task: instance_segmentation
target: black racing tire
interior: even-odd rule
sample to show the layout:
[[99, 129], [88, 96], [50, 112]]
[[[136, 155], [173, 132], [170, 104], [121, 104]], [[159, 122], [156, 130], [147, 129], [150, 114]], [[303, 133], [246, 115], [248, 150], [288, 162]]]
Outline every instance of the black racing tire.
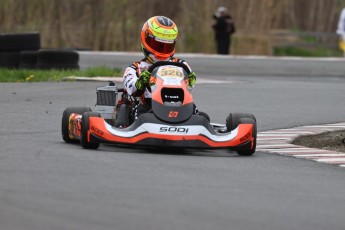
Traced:
[[18, 68], [20, 64], [20, 52], [0, 52], [0, 67], [11, 68]]
[[256, 150], [257, 134], [257, 123], [255, 119], [251, 118], [240, 118], [239, 123], [240, 124], [253, 124], [253, 134], [254, 142], [253, 146], [247, 149], [241, 149], [237, 150], [238, 155], [243, 156], [250, 156], [254, 154]]
[[80, 143], [83, 148], [88, 149], [97, 149], [100, 145], [100, 143], [90, 142], [89, 142], [87, 137], [88, 135], [88, 131], [90, 127], [89, 124], [89, 118], [92, 117], [100, 117], [100, 114], [96, 112], [85, 112], [82, 116], [82, 121], [81, 134], [81, 138]]
[[253, 148], [243, 149], [241, 149], [237, 150], [237, 153], [242, 156], [250, 156], [254, 154], [256, 149], [257, 133], [257, 124], [255, 116], [253, 114], [245, 113], [230, 113], [226, 119], [226, 122], [227, 132], [229, 132], [235, 129], [240, 124], [253, 124], [254, 126], [253, 131], [254, 143]]
[[239, 123], [241, 118], [250, 118], [256, 121], [256, 119], [254, 115], [249, 113], [230, 113], [226, 119], [226, 122], [227, 132], [229, 132], [233, 130], [237, 127]]
[[38, 55], [38, 63], [45, 64], [62, 64], [77, 65], [79, 61], [79, 56], [78, 52], [71, 50], [48, 49], [46, 50], [42, 49], [44, 50], [39, 50]]
[[82, 114], [86, 112], [90, 112], [91, 110], [90, 108], [86, 107], [68, 107], [68, 108], [64, 110], [62, 117], [61, 130], [62, 135], [62, 139], [67, 143], [73, 143], [78, 142], [78, 141], [69, 137], [69, 118], [72, 113]]
[[201, 116], [205, 117], [210, 123], [210, 118], [208, 114], [204, 112], [200, 111], [199, 111], [198, 115]]
[[20, 54], [20, 63], [19, 67], [25, 69], [35, 69], [36, 67], [38, 51], [21, 51]]
[[0, 52], [16, 51], [29, 50], [36, 50], [40, 49], [40, 34], [37, 32], [34, 32], [30, 33], [6, 33], [0, 34]]

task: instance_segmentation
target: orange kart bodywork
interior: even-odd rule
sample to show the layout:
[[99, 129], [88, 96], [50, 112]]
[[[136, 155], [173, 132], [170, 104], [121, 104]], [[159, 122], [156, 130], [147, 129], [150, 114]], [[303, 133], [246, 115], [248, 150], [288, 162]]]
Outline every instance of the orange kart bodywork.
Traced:
[[[187, 141], [195, 142], [199, 142], [203, 143], [205, 147], [216, 148], [226, 148], [238, 146], [247, 142], [250, 141], [253, 143], [253, 137], [252, 133], [253, 125], [251, 124], [242, 124], [238, 126], [238, 130], [234, 131], [238, 134], [232, 139], [224, 141], [218, 141], [212, 140], [203, 135], [182, 135], [164, 134], [144, 132], [141, 133], [132, 137], [123, 137], [119, 135], [115, 135], [108, 130], [103, 119], [96, 117], [90, 117], [90, 128], [88, 134], [88, 140], [94, 139], [106, 142], [128, 144], [136, 144], [145, 143], [145, 140], [150, 139], [154, 139], [158, 142], [165, 141], [172, 142]], [[177, 144], [171, 143], [171, 146], [175, 146]], [[173, 130], [178, 130], [178, 127]], [[184, 145], [179, 147], [185, 147]]]
[[[164, 124], [155, 123], [143, 124], [144, 125], [135, 124], [136, 129], [126, 128], [128, 129], [118, 129], [107, 124], [102, 117], [89, 117], [88, 128], [86, 136], [88, 142], [109, 143], [117, 144], [140, 145], [163, 147], [167, 147], [204, 148], [228, 148], [236, 150], [236, 147], [244, 145], [254, 148], [253, 124], [239, 124], [237, 128], [230, 133], [219, 135], [220, 134], [215, 134], [207, 130], [208, 126], [198, 126], [196, 129], [195, 125], [190, 126], [182, 124], [173, 126]], [[81, 115], [77, 114], [70, 114], [69, 127], [70, 137], [76, 140], [80, 140], [82, 131]], [[152, 118], [150, 113], [141, 115], [148, 120]], [[199, 133], [193, 132], [192, 134], [189, 127], [200, 131]], [[202, 116], [201, 118], [194, 116], [198, 119], [204, 119]], [[158, 128], [151, 128], [155, 126]], [[147, 129], [150, 125], [151, 127]]]

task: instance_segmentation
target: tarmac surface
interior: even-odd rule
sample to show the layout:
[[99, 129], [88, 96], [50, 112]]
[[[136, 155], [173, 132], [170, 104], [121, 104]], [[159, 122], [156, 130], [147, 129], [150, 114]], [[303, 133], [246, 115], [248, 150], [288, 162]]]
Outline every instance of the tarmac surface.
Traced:
[[[236, 153], [225, 150], [210, 151], [188, 150], [180, 152], [126, 148], [102, 144], [99, 150], [84, 150], [79, 145], [67, 144], [62, 141], [60, 131], [62, 111], [69, 106], [94, 106], [96, 98], [95, 88], [103, 83], [97, 82], [59, 83], [38, 83], [0, 84], [1, 119], [0, 134], [0, 228], [5, 230], [84, 229], [146, 229], [155, 230], [190, 229], [301, 230], [344, 229], [345, 197], [344, 168], [257, 151], [252, 157], [239, 157]], [[257, 117], [259, 131], [308, 125], [343, 122], [345, 118], [344, 95], [345, 78], [338, 76], [319, 77], [285, 76], [255, 76], [223, 75], [227, 66], [223, 66], [217, 74], [212, 75], [212, 79], [222, 81], [221, 84], [206, 83], [198, 84], [193, 95], [200, 110], [207, 112], [213, 122], [224, 123], [228, 112], [251, 112]], [[200, 71], [199, 78], [209, 78], [209, 73]]]
[[[327, 76], [338, 77], [345, 77], [344, 58], [310, 58], [288, 57], [247, 56], [216, 55], [198, 54], [178, 53], [174, 56], [186, 60], [188, 63], [197, 74], [202, 74], [209, 77], [221, 75], [226, 76], [290, 76], [307, 76], [314, 77], [319, 76], [323, 77]], [[126, 52], [87, 52], [79, 52], [80, 56], [80, 64], [81, 68], [92, 66], [104, 65], [110, 67], [117, 67], [124, 69], [132, 63], [132, 62], [141, 60], [143, 57], [143, 53], [135, 52], [130, 53]]]

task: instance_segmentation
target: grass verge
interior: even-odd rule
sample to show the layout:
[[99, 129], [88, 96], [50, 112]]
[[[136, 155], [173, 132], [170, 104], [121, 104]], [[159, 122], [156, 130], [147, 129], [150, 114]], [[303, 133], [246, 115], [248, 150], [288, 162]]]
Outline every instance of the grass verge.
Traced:
[[61, 81], [63, 77], [70, 76], [77, 76], [90, 77], [105, 76], [109, 77], [112, 76], [116, 77], [121, 75], [121, 70], [118, 68], [113, 68], [113, 69], [103, 66], [97, 67], [88, 68], [84, 70], [59, 70], [55, 69], [51, 70], [22, 69], [14, 69], [0, 68], [0, 82], [57, 82]]
[[331, 49], [323, 48], [305, 48], [290, 46], [286, 46], [288, 47], [274, 47], [273, 54], [275, 56], [289, 56], [308, 57], [342, 57], [342, 53], [339, 51]]

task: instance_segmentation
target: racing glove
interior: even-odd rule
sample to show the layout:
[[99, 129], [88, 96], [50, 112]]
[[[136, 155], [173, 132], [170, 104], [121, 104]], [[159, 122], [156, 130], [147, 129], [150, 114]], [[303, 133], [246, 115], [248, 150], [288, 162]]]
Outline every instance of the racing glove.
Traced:
[[148, 84], [150, 80], [151, 74], [150, 72], [145, 70], [146, 71], [141, 72], [141, 73], [135, 84], [136, 88], [139, 90], [145, 90], [145, 89]]
[[196, 81], [196, 76], [195, 72], [191, 72], [188, 76], [188, 81], [189, 79], [188, 84], [191, 88], [192, 87], [195, 85]]

